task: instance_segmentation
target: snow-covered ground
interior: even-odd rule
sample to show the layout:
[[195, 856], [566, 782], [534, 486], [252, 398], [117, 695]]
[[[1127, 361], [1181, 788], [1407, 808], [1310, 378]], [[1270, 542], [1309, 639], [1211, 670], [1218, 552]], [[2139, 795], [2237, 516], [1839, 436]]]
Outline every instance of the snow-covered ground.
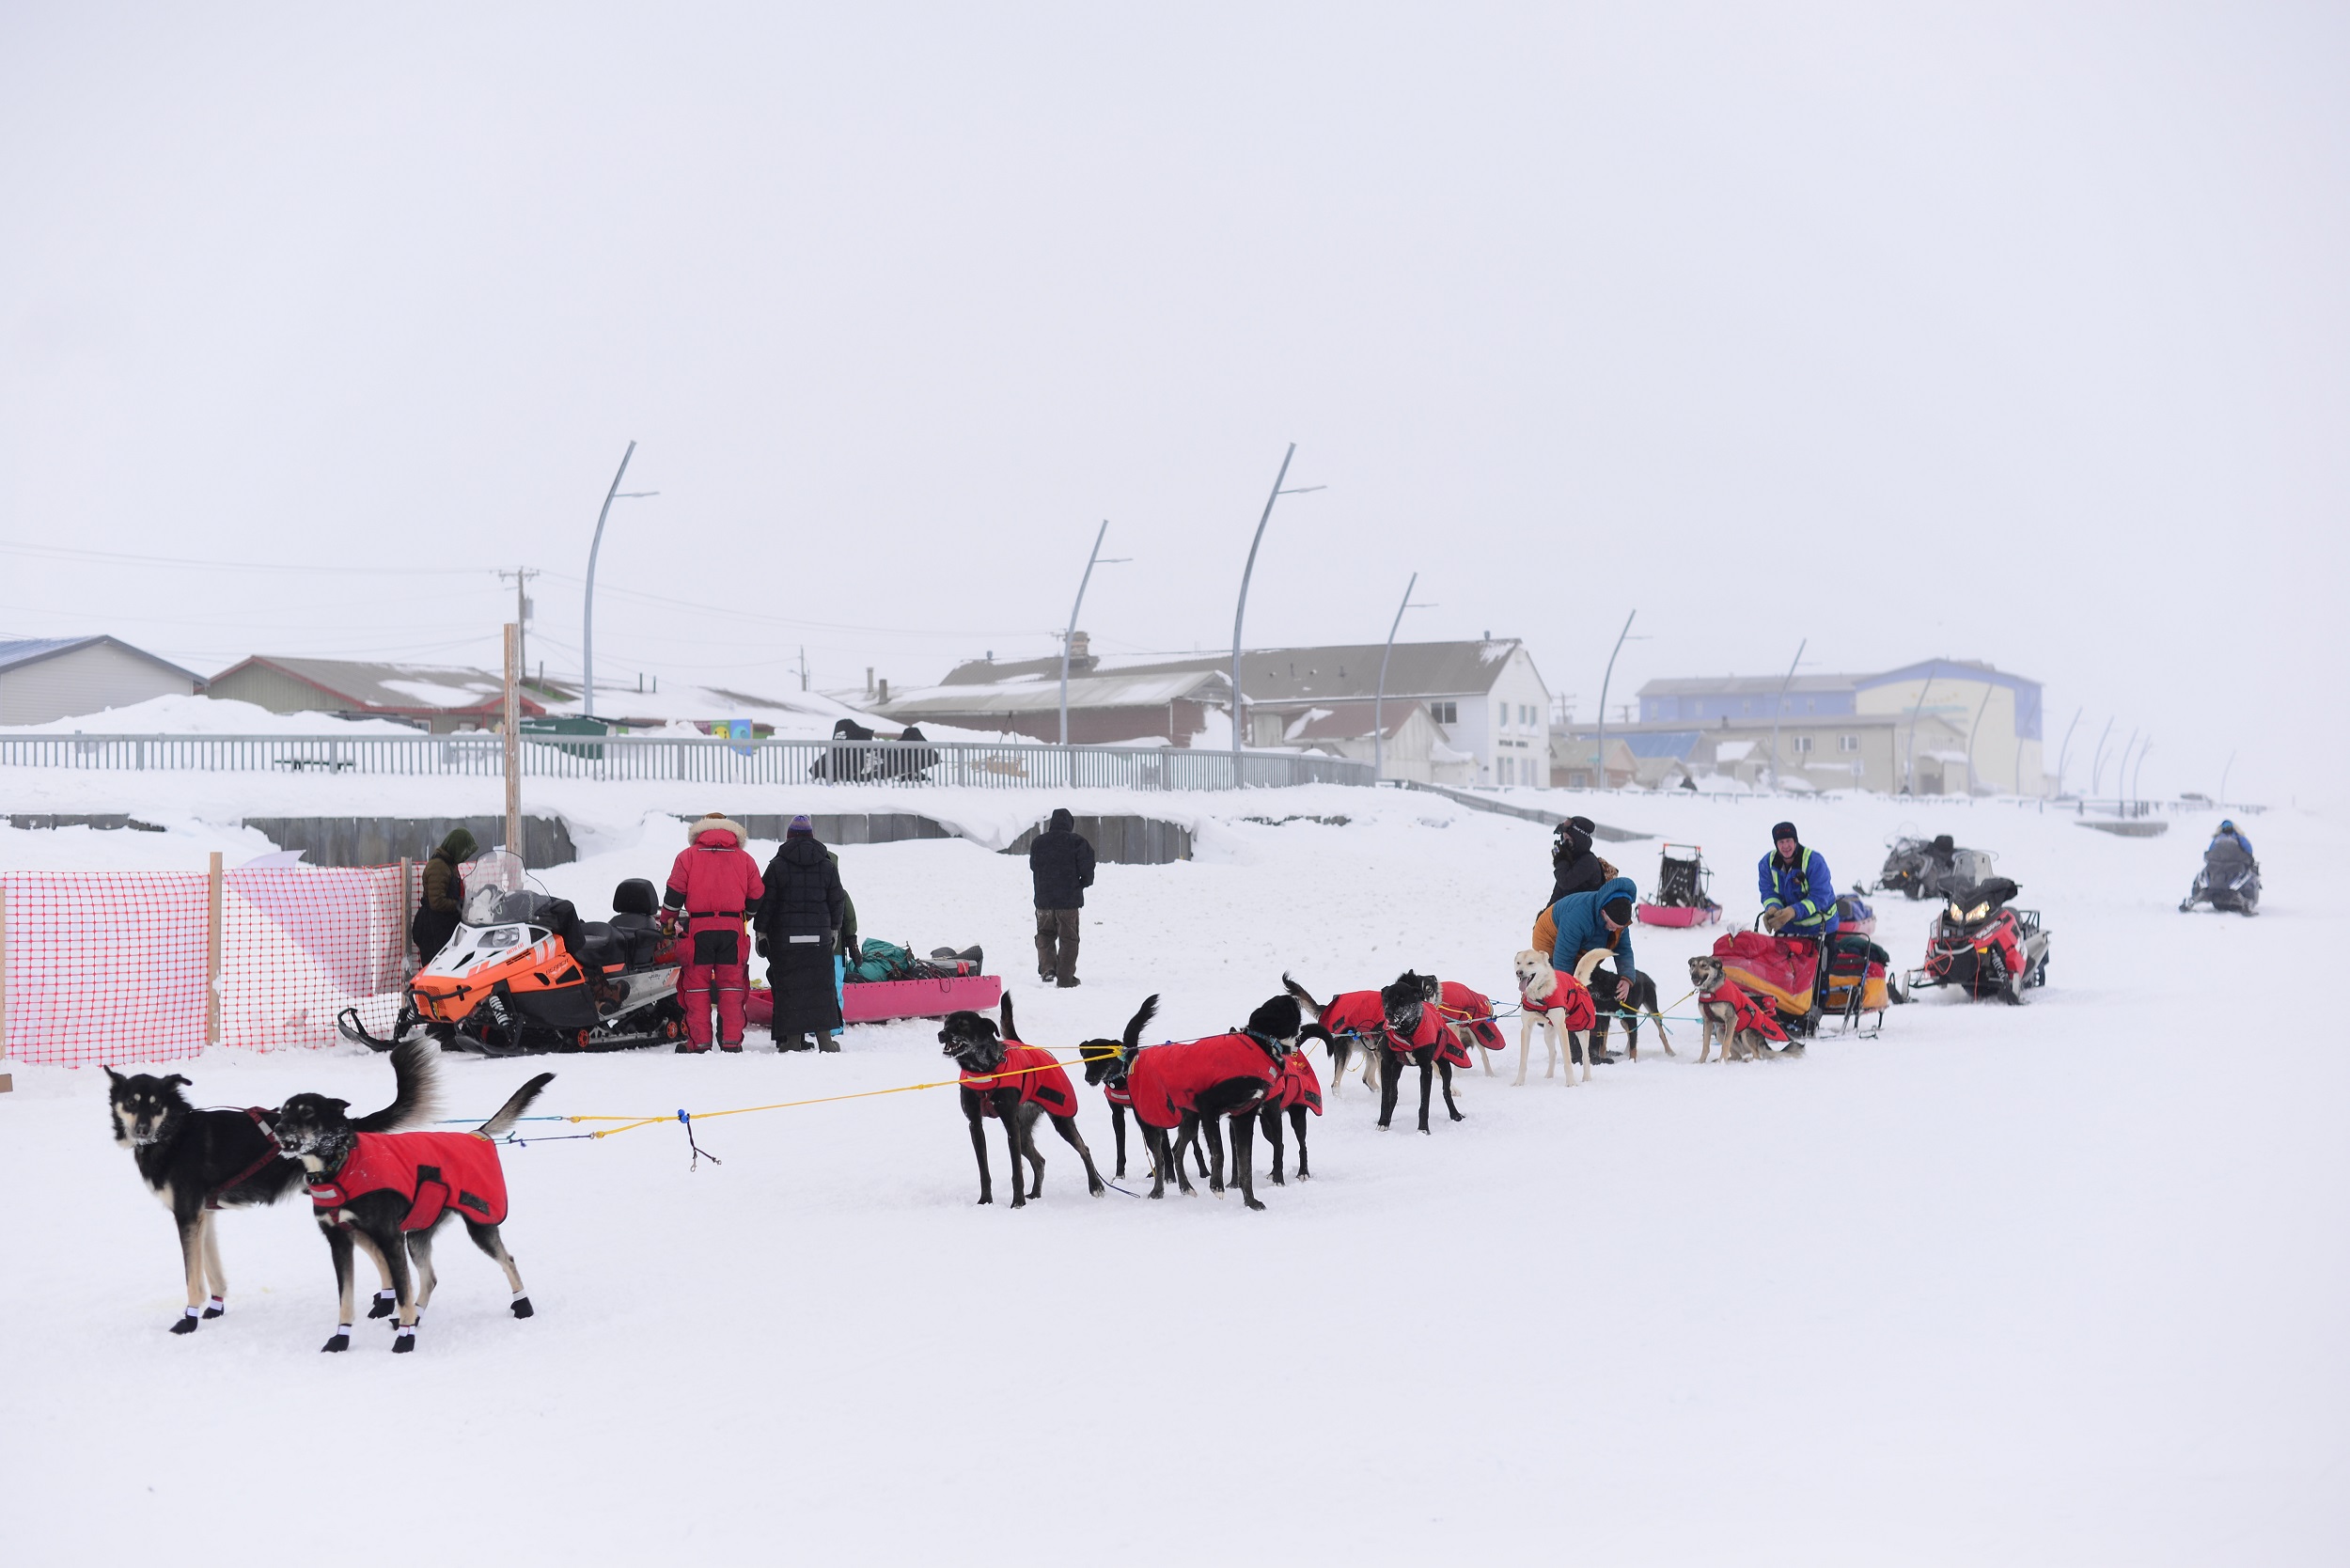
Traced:
[[[512, 1243], [540, 1314], [511, 1321], [495, 1268], [457, 1244], [416, 1356], [396, 1359], [372, 1327], [350, 1356], [318, 1356], [333, 1314], [325, 1250], [296, 1207], [223, 1217], [232, 1313], [182, 1340], [170, 1229], [106, 1134], [98, 1074], [23, 1067], [0, 1107], [0, 1301], [13, 1346], [0, 1401], [0, 1554], [26, 1565], [166, 1554], [180, 1562], [460, 1541], [500, 1561], [1136, 1562], [2338, 1563], [2350, 1554], [2347, 1307], [2350, 1062], [2322, 1010], [2349, 933], [2350, 835], [2338, 821], [2272, 812], [2249, 823], [2269, 884], [2260, 919], [2176, 914], [2209, 820], [2138, 841], [2004, 804], [1946, 809], [1843, 798], [1793, 808], [1844, 885], [1872, 873], [1902, 821], [1995, 851], [2055, 933], [2050, 987], [2021, 1011], [1939, 996], [1894, 1011], [1881, 1040], [1820, 1043], [1804, 1060], [1719, 1067], [1650, 1051], [1581, 1087], [1470, 1078], [1464, 1123], [1379, 1133], [1359, 1083], [1312, 1126], [1314, 1181], [1238, 1200], [1085, 1198], [1076, 1161], [1054, 1140], [1042, 1204], [982, 1209], [955, 1100], [944, 1090], [702, 1121], [699, 1170], [675, 1125], [509, 1151]], [[1025, 867], [984, 847], [1054, 796], [870, 793], [969, 824], [981, 838], [842, 849], [867, 934], [928, 947], [984, 942], [1036, 1043], [1115, 1033], [1145, 993], [1163, 993], [1162, 1037], [1232, 1025], [1290, 969], [1318, 992], [1430, 967], [1498, 992], [1547, 885], [1544, 830], [1422, 795], [1335, 789], [1126, 799], [1194, 823], [1198, 858], [1170, 867], [1103, 867], [1087, 913], [1083, 989], [1047, 992], [1030, 979]], [[705, 1112], [946, 1077], [931, 1025], [856, 1028], [841, 1056], [562, 1059], [542, 1109], [577, 1114]], [[153, 854], [184, 870], [215, 823], [301, 798], [390, 813], [454, 810], [418, 781], [179, 776], [168, 834], [7, 833], [7, 854]], [[589, 814], [588, 858], [544, 880], [596, 911], [622, 875], [660, 875], [681, 835], [665, 811], [844, 808], [854, 791], [710, 795], [588, 786], [529, 802]], [[1705, 845], [1732, 922], [1753, 914], [1752, 865], [1784, 801], [1629, 796], [1578, 803], [1606, 823]], [[184, 1064], [202, 1104], [270, 1103], [305, 1087], [375, 1104], [389, 1087], [382, 1059], [341, 1050]], [[80, 776], [81, 804], [24, 801], [24, 771], [4, 779], [15, 809], [149, 810], [173, 805], [156, 779]], [[448, 1058], [451, 1112], [486, 1115], [532, 1068]], [[1639, 930], [1639, 957], [1670, 998], [1712, 933]], [[1882, 900], [1881, 942], [1914, 963], [1927, 910]], [[1647, 886], [1654, 842], [1602, 846]], [[1110, 1125], [1089, 1095], [1081, 1125], [1106, 1162]]]

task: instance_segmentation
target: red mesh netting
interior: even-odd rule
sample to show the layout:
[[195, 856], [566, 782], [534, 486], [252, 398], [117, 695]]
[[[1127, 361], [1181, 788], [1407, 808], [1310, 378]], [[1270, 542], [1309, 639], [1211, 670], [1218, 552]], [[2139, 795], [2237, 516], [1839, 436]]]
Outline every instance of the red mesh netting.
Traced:
[[5, 970], [5, 1056], [21, 1061], [70, 1064], [167, 1059], [197, 1055], [204, 1045], [209, 880], [203, 873], [8, 873], [0, 877], [6, 890]]
[[[209, 878], [201, 873], [7, 873], [2, 1054], [21, 1061], [70, 1064], [167, 1059], [196, 1055], [205, 1044], [211, 908]], [[337, 1013], [354, 1006], [368, 1029], [387, 1034], [400, 1004], [408, 965], [405, 922], [416, 882], [403, 890], [399, 866], [352, 869], [270, 867], [228, 870], [223, 875], [219, 1041], [227, 1045], [264, 1050], [320, 1046], [335, 1042]]]

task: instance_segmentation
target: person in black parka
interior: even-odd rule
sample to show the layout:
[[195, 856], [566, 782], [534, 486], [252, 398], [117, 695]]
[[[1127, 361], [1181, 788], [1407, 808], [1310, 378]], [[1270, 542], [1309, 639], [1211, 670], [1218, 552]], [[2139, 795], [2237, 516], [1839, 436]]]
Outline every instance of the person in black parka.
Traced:
[[833, 961], [848, 904], [834, 856], [815, 839], [809, 819], [802, 814], [792, 819], [785, 840], [765, 870], [763, 893], [755, 920], [760, 954], [768, 958], [774, 1006], [772, 1031], [778, 1051], [808, 1050], [810, 1031], [818, 1035], [817, 1050], [838, 1052], [835, 1031], [842, 1027]]
[[429, 964], [456, 931], [461, 921], [464, 894], [462, 867], [476, 855], [477, 843], [470, 831], [462, 826], [453, 829], [427, 860], [423, 869], [421, 898], [411, 922], [410, 935], [417, 949], [419, 965]]
[[1552, 859], [1554, 881], [1546, 907], [1572, 894], [1593, 891], [1617, 875], [1616, 869], [1593, 853], [1592, 823], [1590, 819], [1577, 816], [1559, 823], [1555, 831]]
[[1036, 914], [1036, 942], [1041, 980], [1066, 989], [1079, 984], [1076, 969], [1084, 891], [1094, 880], [1095, 858], [1091, 843], [1075, 832], [1073, 814], [1065, 808], [1055, 808], [1045, 830], [1037, 836], [1029, 851]]

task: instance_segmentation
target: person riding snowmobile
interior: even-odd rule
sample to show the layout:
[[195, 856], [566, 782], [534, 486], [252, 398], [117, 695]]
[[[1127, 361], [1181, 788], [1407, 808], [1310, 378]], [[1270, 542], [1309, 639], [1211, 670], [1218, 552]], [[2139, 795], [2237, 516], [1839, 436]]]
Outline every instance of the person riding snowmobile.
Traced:
[[2225, 840], [2232, 839], [2246, 856], [2255, 858], [2253, 848], [2248, 839], [2231, 820], [2222, 820], [2207, 850], [2217, 847]]

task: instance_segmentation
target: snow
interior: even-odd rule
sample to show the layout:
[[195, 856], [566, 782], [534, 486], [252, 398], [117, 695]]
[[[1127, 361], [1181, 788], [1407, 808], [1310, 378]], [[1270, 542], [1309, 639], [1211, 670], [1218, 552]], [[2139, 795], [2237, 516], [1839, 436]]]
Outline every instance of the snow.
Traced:
[[133, 704], [33, 725], [0, 727], [0, 735], [80, 734], [95, 735], [212, 734], [249, 736], [316, 736], [340, 738], [369, 735], [417, 736], [415, 727], [386, 719], [343, 720], [323, 713], [279, 713], [248, 702], [173, 693]]
[[[1694, 1027], [1578, 1086], [1468, 1076], [1462, 1123], [1380, 1133], [1357, 1082], [1309, 1130], [1316, 1179], [1239, 1200], [1086, 1198], [1073, 1154], [1048, 1137], [1045, 1196], [1025, 1211], [981, 1207], [956, 1104], [944, 1089], [697, 1121], [698, 1170], [676, 1124], [507, 1151], [513, 1247], [540, 1315], [512, 1321], [496, 1269], [452, 1240], [417, 1355], [395, 1359], [371, 1324], [346, 1356], [318, 1356], [333, 1314], [325, 1249], [295, 1208], [221, 1216], [231, 1314], [182, 1340], [170, 1228], [100, 1128], [102, 1077], [24, 1065], [0, 1106], [2, 1309], [17, 1343], [0, 1438], [11, 1562], [89, 1561], [95, 1540], [158, 1542], [194, 1564], [248, 1560], [256, 1540], [350, 1539], [354, 1469], [372, 1462], [394, 1487], [431, 1466], [423, 1529], [523, 1564], [630, 1560], [1171, 1563], [1223, 1552], [1251, 1562], [2329, 1563], [2344, 1560], [2349, 1257], [2336, 1210], [2350, 1167], [2341, 1125], [2350, 1058], [2288, 1000], [2350, 942], [2350, 832], [2339, 820], [2274, 810], [2254, 823], [2268, 885], [2259, 920], [2175, 913], [2213, 813], [2151, 841], [2079, 833], [2061, 810], [1837, 795], [1794, 806], [1802, 834], [1851, 886], [1904, 823], [1993, 851], [2054, 932], [2050, 987], [2023, 1010], [1931, 995], [1870, 1043], [1823, 1041], [1801, 1061], [1697, 1067]], [[1083, 989], [1048, 991], [1028, 979], [1026, 867], [967, 840], [841, 848], [868, 933], [916, 948], [983, 942], [1035, 1043], [1115, 1034], [1145, 993], [1164, 996], [1157, 1039], [1228, 1027], [1292, 972], [1319, 994], [1427, 966], [1499, 993], [1547, 883], [1548, 830], [1421, 792], [1329, 789], [1136, 798], [1195, 827], [1198, 859], [1162, 868], [1102, 865], [1088, 905]], [[839, 1056], [553, 1059], [547, 1112], [669, 1117], [949, 1077], [929, 1023], [855, 1028]], [[1686, 988], [1682, 959], [1753, 916], [1752, 868], [1785, 798], [1516, 791], [1506, 796], [1706, 849], [1724, 928], [1638, 932], [1639, 956], [1669, 1001]], [[542, 880], [597, 913], [623, 875], [660, 875], [683, 835], [669, 811], [784, 809], [757, 792], [581, 786], [590, 857]], [[224, 787], [420, 811], [427, 780], [170, 776], [189, 799], [165, 834], [10, 834], [99, 853], [139, 839], [188, 866]], [[181, 1063], [201, 1104], [269, 1104], [303, 1088], [377, 1105], [390, 1087], [382, 1059], [341, 1049]], [[995, 830], [1098, 792], [838, 791], [817, 808], [882, 799]], [[450, 1115], [484, 1116], [539, 1064], [447, 1058]], [[1886, 897], [1878, 940], [1914, 963], [1929, 909]], [[77, 775], [89, 810], [132, 808], [155, 776]], [[1107, 1169], [1110, 1124], [1089, 1090], [1080, 1122]], [[1646, 886], [1654, 840], [1603, 846]], [[1003, 1519], [1011, 1494], [1034, 1488], [1047, 1524]]]
[[461, 686], [423, 680], [387, 679], [379, 682], [383, 687], [427, 706], [448, 708], [472, 708], [500, 696], [503, 688], [492, 682], [480, 682]]

